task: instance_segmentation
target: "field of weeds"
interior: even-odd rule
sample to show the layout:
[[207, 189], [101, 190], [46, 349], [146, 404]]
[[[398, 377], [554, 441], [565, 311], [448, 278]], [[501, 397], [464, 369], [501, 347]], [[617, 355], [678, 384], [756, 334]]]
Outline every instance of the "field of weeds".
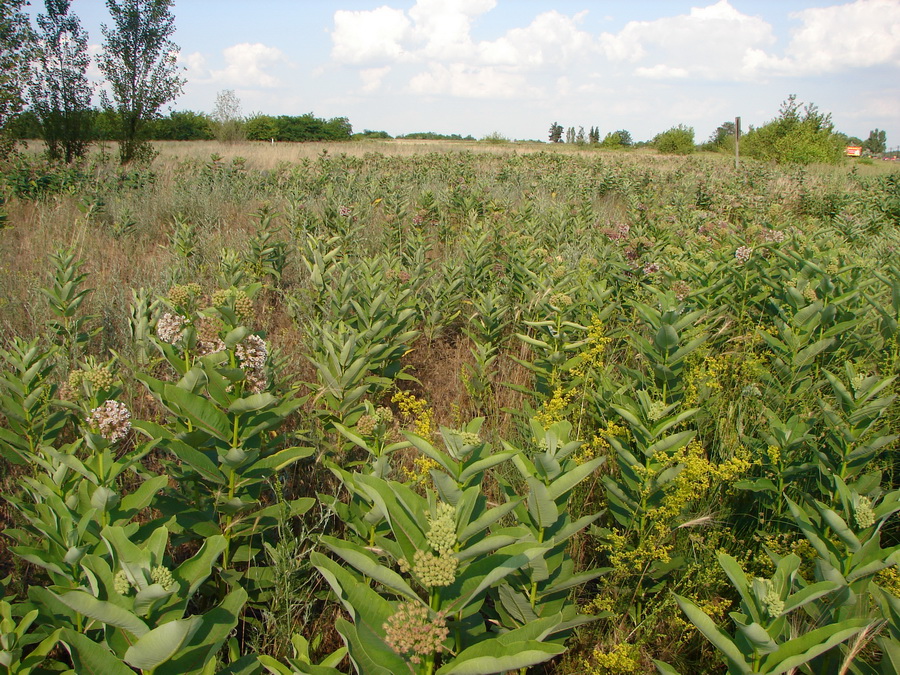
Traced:
[[900, 174], [887, 163], [820, 168], [786, 168], [707, 155], [685, 158], [529, 144], [366, 142], [329, 145], [164, 143], [151, 167], [119, 169], [102, 147], [82, 166], [48, 165], [33, 150], [5, 168], [0, 189], [0, 446], [2, 457], [2, 672], [368, 674], [537, 673], [894, 673], [900, 671], [900, 479], [897, 468], [900, 349]]

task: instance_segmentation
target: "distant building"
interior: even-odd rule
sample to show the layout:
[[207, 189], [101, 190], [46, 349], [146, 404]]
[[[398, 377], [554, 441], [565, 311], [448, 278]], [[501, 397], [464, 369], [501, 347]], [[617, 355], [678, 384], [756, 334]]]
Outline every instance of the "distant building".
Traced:
[[861, 157], [863, 148], [859, 146], [847, 146], [844, 155], [852, 157]]

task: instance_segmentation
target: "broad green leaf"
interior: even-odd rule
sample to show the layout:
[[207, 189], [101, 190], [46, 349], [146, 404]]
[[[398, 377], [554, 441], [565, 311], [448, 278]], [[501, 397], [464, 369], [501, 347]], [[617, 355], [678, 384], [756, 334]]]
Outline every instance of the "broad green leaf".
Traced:
[[865, 618], [859, 619], [850, 619], [816, 629], [782, 644], [777, 651], [767, 655], [762, 659], [759, 672], [771, 675], [780, 675], [788, 672], [809, 661], [858, 633], [871, 623], [871, 619]]
[[542, 528], [548, 528], [555, 524], [559, 516], [559, 511], [556, 504], [550, 495], [548, 488], [540, 481], [532, 477], [528, 477], [527, 482], [529, 489], [529, 494], [527, 498], [527, 503], [530, 514], [537, 527]]
[[567, 472], [551, 483], [548, 487], [549, 496], [554, 500], [569, 492], [602, 465], [606, 461], [606, 457], [599, 457], [582, 464]]
[[752, 669], [745, 659], [741, 651], [730, 636], [717, 626], [713, 620], [690, 600], [675, 594], [676, 600], [689, 619], [706, 638], [723, 654], [730, 664], [737, 672], [750, 673]]
[[177, 439], [168, 439], [162, 445], [171, 452], [179, 459], [196, 471], [203, 478], [217, 484], [223, 485], [227, 484], [227, 478], [218, 467], [215, 462], [202, 452], [182, 441]]
[[565, 646], [534, 641], [515, 642], [510, 644], [501, 644], [495, 639], [489, 639], [469, 647], [461, 652], [451, 661], [437, 670], [436, 675], [490, 675], [530, 667], [549, 660], [565, 651]]
[[205, 398], [197, 395], [173, 385], [166, 384], [163, 388], [163, 405], [174, 408], [173, 412], [182, 415], [207, 432], [223, 442], [229, 442], [231, 438], [231, 425], [227, 416], [218, 409], [215, 405]]
[[224, 537], [219, 534], [206, 538], [200, 550], [193, 556], [177, 567], [172, 573], [175, 579], [188, 586], [187, 590], [182, 590], [189, 598], [211, 573], [212, 567], [215, 562], [222, 554], [226, 547], [226, 542]]
[[364, 575], [411, 599], [418, 600], [418, 596], [415, 592], [400, 575], [379, 563], [376, 557], [364, 549], [350, 542], [343, 541], [329, 536], [322, 536], [321, 542]]
[[276, 452], [269, 456], [258, 460], [247, 469], [244, 474], [254, 476], [259, 475], [263, 475], [267, 476], [273, 472], [277, 472], [298, 461], [314, 454], [315, 449], [311, 447], [291, 447]]
[[657, 660], [653, 658], [653, 662], [657, 669], [658, 675], [681, 675], [678, 671], [670, 665], [662, 661]]
[[144, 670], [152, 670], [168, 660], [173, 656], [198, 628], [201, 622], [199, 617], [194, 616], [187, 619], [171, 621], [155, 628], [142, 636], [127, 650], [123, 659], [133, 667]]
[[83, 591], [76, 590], [56, 595], [59, 600], [72, 609], [85, 616], [107, 625], [123, 629], [139, 638], [150, 630], [142, 620], [124, 608], [106, 601], [102, 601]]
[[104, 646], [93, 641], [87, 637], [68, 628], [63, 628], [59, 638], [67, 646], [72, 657], [76, 672], [80, 675], [134, 675], [134, 671]]
[[272, 407], [278, 400], [270, 393], [264, 392], [262, 393], [254, 394], [234, 400], [228, 408], [228, 413], [233, 413], [240, 414], [262, 410]]
[[241, 588], [237, 588], [224, 597], [221, 603], [201, 616], [191, 618], [199, 618], [199, 625], [182, 645], [181, 649], [169, 660], [158, 666], [153, 675], [183, 675], [187, 673], [199, 672], [210, 663], [214, 663], [214, 657], [237, 624], [242, 609], [248, 597], [246, 592]]
[[340, 617], [335, 623], [337, 629], [344, 639], [349, 653], [350, 658], [359, 674], [372, 675], [401, 675], [413, 672], [404, 659], [397, 654], [370, 630], [362, 626], [357, 626]]

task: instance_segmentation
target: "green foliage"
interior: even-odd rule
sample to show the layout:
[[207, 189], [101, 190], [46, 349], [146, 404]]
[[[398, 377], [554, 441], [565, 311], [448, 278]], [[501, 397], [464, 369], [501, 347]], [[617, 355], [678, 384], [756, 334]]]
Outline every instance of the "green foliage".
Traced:
[[[900, 273], [895, 261], [898, 181], [880, 165], [851, 173], [787, 169], [747, 160], [737, 173], [726, 158], [620, 155], [612, 164], [595, 153], [556, 152], [528, 153], [326, 153], [258, 171], [253, 159], [187, 158], [155, 174], [111, 169], [101, 157], [81, 167], [20, 158], [2, 175], [8, 213], [0, 322], [10, 328], [0, 351], [0, 436], [7, 521], [0, 562], [10, 570], [0, 608], [0, 659], [11, 672], [199, 672], [288, 674], [481, 672], [626, 673], [721, 672], [894, 673], [900, 660], [900, 494], [897, 477]], [[77, 245], [29, 268], [30, 252], [72, 230], [65, 218], [74, 206], [85, 214]], [[44, 277], [48, 305], [33, 304], [33, 279]]]
[[602, 141], [599, 141], [599, 131], [598, 134], [598, 141], [602, 147], [617, 148], [630, 147], [633, 143], [631, 135], [627, 130], [618, 130], [607, 134]]
[[562, 141], [563, 127], [555, 122], [551, 124], [549, 134], [549, 141], [552, 143], [558, 143]]
[[230, 143], [245, 139], [240, 101], [233, 90], [222, 90], [217, 95], [215, 106], [211, 117], [214, 124], [214, 135], [219, 142]]
[[48, 154], [51, 159], [62, 159], [67, 163], [85, 156], [90, 136], [89, 113], [92, 91], [86, 72], [89, 64], [87, 32], [82, 28], [77, 17], [69, 13], [71, 0], [45, 0], [47, 14], [38, 14], [37, 21], [39, 28], [37, 56], [33, 64], [29, 92], [32, 110], [39, 119], [43, 138], [47, 145]]
[[864, 148], [873, 154], [877, 154], [884, 153], [887, 147], [886, 134], [885, 130], [880, 130], [876, 128], [870, 132], [869, 136], [862, 144]]
[[[154, 140], [173, 140], [180, 141], [203, 140], [211, 140], [215, 139], [210, 118], [206, 114], [190, 111], [172, 111], [168, 115], [160, 117], [147, 124], [147, 137]], [[106, 138], [115, 138], [110, 135]]]
[[741, 152], [746, 156], [788, 164], [835, 163], [841, 160], [844, 148], [839, 138], [834, 132], [830, 114], [820, 113], [814, 104], [804, 105], [797, 101], [794, 94], [782, 103], [778, 117], [761, 127], [748, 131], [741, 141]]
[[99, 57], [98, 66], [109, 84], [112, 96], [111, 101], [105, 91], [100, 92], [104, 109], [117, 112], [120, 123], [120, 159], [122, 164], [146, 158], [151, 149], [146, 142], [145, 128], [147, 123], [157, 117], [161, 108], [180, 94], [184, 84], [177, 61], [178, 47], [169, 40], [175, 29], [170, 0], [107, 0], [106, 5], [113, 21], [113, 27], [101, 26], [104, 38], [103, 51]]
[[657, 135], [653, 139], [652, 144], [659, 152], [667, 154], [685, 155], [693, 153], [695, 149], [694, 140], [694, 132], [693, 128], [681, 124]]
[[346, 117], [333, 118], [328, 120], [315, 117], [311, 112], [301, 116], [281, 116], [275, 117], [267, 115], [257, 114], [250, 116], [243, 126], [248, 140], [256, 140], [267, 141], [271, 140], [291, 142], [349, 140], [352, 136], [352, 127]]
[[22, 8], [29, 3], [24, 0], [1, 0], [0, 5], [0, 72], [4, 73], [0, 81], [0, 160], [5, 160], [12, 151], [14, 144], [7, 132], [7, 126], [23, 108], [25, 87], [27, 83], [29, 64], [33, 55], [34, 37], [27, 15]]

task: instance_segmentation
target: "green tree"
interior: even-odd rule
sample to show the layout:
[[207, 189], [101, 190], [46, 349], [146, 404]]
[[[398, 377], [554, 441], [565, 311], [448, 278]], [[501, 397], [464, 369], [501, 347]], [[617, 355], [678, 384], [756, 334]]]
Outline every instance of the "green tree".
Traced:
[[212, 129], [212, 122], [208, 116], [202, 113], [190, 111], [172, 111], [168, 116], [162, 117], [154, 121], [150, 124], [148, 136], [154, 140], [174, 140], [179, 141], [202, 140], [211, 140], [215, 138]]
[[884, 153], [887, 147], [886, 140], [886, 131], [877, 129], [877, 128], [871, 131], [866, 141], [862, 144], [865, 149], [874, 154]]
[[234, 90], [223, 90], [217, 94], [215, 106], [212, 115], [212, 119], [214, 123], [214, 133], [217, 140], [229, 144], [246, 138], [241, 111], [241, 103]]
[[5, 159], [13, 150], [15, 141], [7, 131], [7, 126], [24, 107], [24, 92], [27, 81], [29, 63], [33, 53], [34, 37], [27, 16], [23, 10], [27, 0], [0, 0], [0, 160]]
[[33, 63], [29, 88], [32, 110], [38, 117], [49, 156], [53, 159], [63, 159], [68, 163], [84, 155], [89, 144], [90, 124], [89, 116], [92, 88], [86, 75], [89, 62], [87, 32], [83, 29], [77, 16], [69, 13], [71, 0], [45, 0], [46, 14], [37, 15], [39, 29], [35, 59]]
[[[631, 135], [627, 130], [618, 130], [607, 134], [601, 143], [602, 147], [613, 148], [630, 147], [633, 143]], [[597, 133], [599, 139], [599, 129]]]
[[112, 28], [102, 24], [101, 29], [105, 40], [98, 65], [108, 82], [112, 95], [112, 102], [106, 92], [102, 92], [103, 106], [108, 109], [115, 109], [121, 121], [120, 160], [124, 164], [136, 159], [148, 159], [153, 153], [143, 133], [148, 122], [158, 117], [163, 106], [177, 97], [182, 91], [185, 81], [176, 62], [179, 48], [169, 39], [175, 31], [174, 18], [171, 12], [172, 0], [107, 0], [107, 7], [113, 21]]
[[782, 103], [778, 117], [759, 128], [750, 130], [741, 140], [741, 155], [783, 163], [809, 164], [814, 163], [835, 163], [840, 161], [843, 156], [844, 145], [840, 136], [834, 132], [830, 114], [821, 113], [814, 104], [804, 105], [796, 100], [796, 95], [791, 95]]
[[584, 127], [580, 126], [576, 135], [576, 144], [582, 145], [586, 143], [586, 137]]
[[244, 126], [245, 133], [248, 140], [264, 141], [268, 141], [272, 139], [277, 139], [278, 133], [278, 128], [275, 117], [258, 113], [254, 113], [245, 121]]
[[680, 124], [679, 125], [659, 134], [654, 138], [653, 144], [660, 153], [684, 155], [693, 153], [695, 149], [694, 140], [694, 128]]
[[735, 123], [732, 121], [726, 121], [717, 127], [710, 137], [706, 144], [704, 144], [704, 148], [710, 150], [729, 150], [733, 151], [734, 145]]
[[549, 132], [549, 141], [553, 143], [558, 143], [562, 141], [563, 127], [555, 122], [551, 124]]
[[575, 143], [576, 137], [576, 132], [574, 127], [569, 127], [566, 131], [566, 143], [570, 144]]

